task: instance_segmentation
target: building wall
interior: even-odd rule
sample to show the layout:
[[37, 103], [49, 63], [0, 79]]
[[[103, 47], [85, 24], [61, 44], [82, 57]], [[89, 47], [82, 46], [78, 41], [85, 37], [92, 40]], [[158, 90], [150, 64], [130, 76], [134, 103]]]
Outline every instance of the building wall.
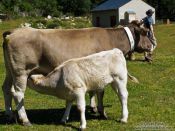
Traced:
[[[155, 13], [155, 9], [147, 4], [141, 0], [133, 0], [131, 1], [119, 8], [119, 20], [117, 21], [120, 21], [124, 19], [124, 15], [126, 11], [130, 11], [130, 10], [135, 12], [136, 14], [136, 18], [137, 20], [141, 20], [142, 18], [146, 17], [146, 11], [150, 9], [152, 9]], [[153, 16], [154, 24], [155, 22], [155, 14], [154, 12]]]
[[118, 24], [118, 18], [119, 20], [118, 15], [118, 11], [116, 10], [111, 10], [107, 11], [104, 11], [92, 12], [92, 22], [93, 26], [97, 27], [95, 26], [97, 26], [96, 23], [96, 18], [99, 17], [100, 19], [100, 27], [110, 27], [111, 23], [111, 18], [109, 17], [114, 16], [116, 16], [116, 24]]

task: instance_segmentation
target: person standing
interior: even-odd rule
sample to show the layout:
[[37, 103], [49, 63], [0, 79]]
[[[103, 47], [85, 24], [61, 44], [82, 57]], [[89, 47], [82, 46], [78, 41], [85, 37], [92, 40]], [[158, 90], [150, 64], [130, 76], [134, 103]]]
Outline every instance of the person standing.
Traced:
[[149, 39], [150, 39], [150, 40], [152, 44], [152, 50], [150, 52], [146, 52], [144, 53], [145, 59], [146, 61], [151, 62], [152, 60], [152, 55], [154, 50], [157, 46], [156, 38], [155, 38], [153, 26], [154, 22], [152, 16], [154, 14], [154, 10], [153, 12], [150, 8], [147, 12], [146, 10], [146, 14], [147, 16], [141, 20], [141, 24], [143, 24], [145, 28], [147, 28], [149, 30], [147, 34]]

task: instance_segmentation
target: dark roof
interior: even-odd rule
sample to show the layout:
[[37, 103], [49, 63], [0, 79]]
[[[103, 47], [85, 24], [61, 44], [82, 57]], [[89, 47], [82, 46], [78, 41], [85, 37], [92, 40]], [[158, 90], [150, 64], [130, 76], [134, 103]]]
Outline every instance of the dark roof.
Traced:
[[91, 10], [94, 11], [99, 11], [110, 10], [117, 9], [127, 3], [131, 1], [132, 0], [108, 0], [104, 2], [99, 5], [93, 9]]

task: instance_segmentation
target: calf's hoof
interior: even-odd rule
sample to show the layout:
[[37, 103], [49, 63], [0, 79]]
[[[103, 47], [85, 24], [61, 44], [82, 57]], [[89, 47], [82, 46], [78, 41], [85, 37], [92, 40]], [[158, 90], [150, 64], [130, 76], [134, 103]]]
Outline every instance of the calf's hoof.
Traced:
[[27, 122], [22, 122], [21, 124], [24, 126], [31, 127], [32, 125], [29, 121]]
[[85, 131], [87, 129], [85, 128], [79, 128], [79, 131]]
[[120, 122], [126, 124], [127, 122], [127, 120], [125, 119], [121, 119]]

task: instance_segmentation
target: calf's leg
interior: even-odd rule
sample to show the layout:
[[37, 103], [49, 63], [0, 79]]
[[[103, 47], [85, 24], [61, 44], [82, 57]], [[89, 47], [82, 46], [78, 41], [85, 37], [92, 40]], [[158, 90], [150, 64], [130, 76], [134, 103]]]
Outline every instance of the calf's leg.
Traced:
[[85, 92], [80, 89], [79, 90], [76, 94], [77, 94], [76, 97], [77, 95], [76, 99], [77, 103], [77, 107], [80, 112], [80, 118], [81, 116], [80, 120], [81, 118], [80, 123], [80, 129], [82, 130], [86, 128], [86, 124], [85, 111], [85, 105], [86, 107], [85, 100]]
[[90, 100], [90, 104], [91, 112], [93, 113], [97, 113], [97, 108], [95, 100], [95, 96], [96, 92], [94, 91], [90, 91], [89, 94]]
[[128, 97], [128, 92], [126, 87], [127, 83], [127, 79], [114, 78], [114, 82], [112, 83], [112, 87], [117, 94], [118, 94], [122, 107], [122, 113], [121, 122], [127, 123], [128, 115], [127, 101]]

